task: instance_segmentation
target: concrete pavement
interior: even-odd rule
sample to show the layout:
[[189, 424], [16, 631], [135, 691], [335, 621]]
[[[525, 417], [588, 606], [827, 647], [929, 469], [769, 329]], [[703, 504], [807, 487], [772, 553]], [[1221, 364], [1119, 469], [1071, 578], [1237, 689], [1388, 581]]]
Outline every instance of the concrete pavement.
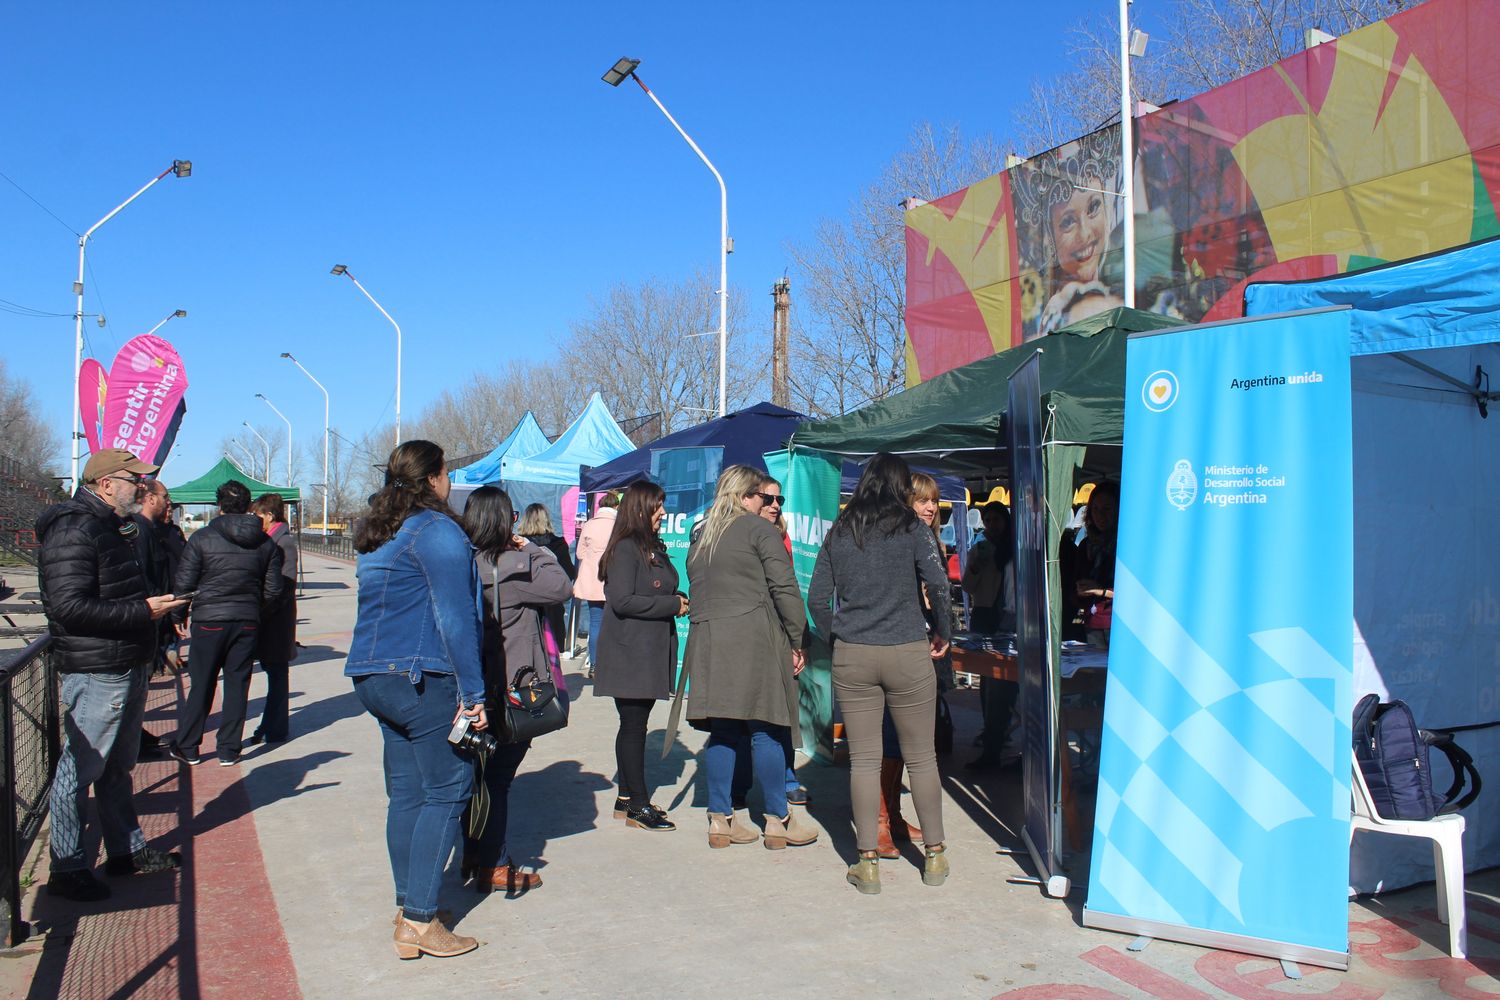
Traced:
[[[995, 848], [1015, 843], [1020, 778], [1012, 772], [975, 779], [960, 768], [978, 721], [974, 694], [950, 694], [958, 729], [957, 752], [945, 762], [945, 814], [954, 875], [941, 889], [921, 885], [919, 852], [882, 864], [883, 894], [861, 897], [842, 878], [853, 849], [845, 770], [806, 764], [801, 773], [813, 795], [812, 816], [826, 832], [815, 846], [772, 853], [756, 846], [709, 850], [697, 756], [703, 736], [685, 727], [665, 761], [658, 758], [668, 706], [658, 707], [648, 748], [648, 777], [680, 828], [664, 835], [632, 830], [611, 819], [615, 718], [611, 702], [592, 696], [582, 675], [569, 675], [576, 702], [570, 728], [537, 741], [510, 794], [513, 857], [543, 874], [544, 886], [516, 900], [464, 891], [451, 869], [443, 903], [484, 947], [459, 959], [398, 962], [390, 945], [393, 898], [384, 844], [385, 805], [377, 725], [363, 713], [341, 671], [356, 603], [351, 565], [309, 557], [299, 636], [306, 649], [292, 670], [292, 741], [250, 753], [238, 768], [152, 764], [138, 769], [138, 787], [162, 807], [153, 837], [190, 844], [189, 870], [152, 888], [152, 899], [98, 909], [86, 919], [89, 947], [31, 944], [0, 968], [0, 984], [13, 996], [469, 997], [478, 992], [520, 997], [652, 997], [709, 991], [731, 997], [786, 994], [832, 997], [1183, 998], [1331, 995], [1349, 999], [1500, 995], [1500, 877], [1493, 873], [1469, 879], [1470, 961], [1446, 958], [1446, 929], [1435, 922], [1430, 885], [1350, 907], [1354, 962], [1348, 974], [1303, 967], [1303, 980], [1287, 980], [1275, 962], [1161, 942], [1131, 954], [1127, 938], [1081, 928], [1082, 886], [1065, 902], [1004, 881], [1023, 870]], [[42, 896], [31, 903], [45, 924], [67, 928], [69, 907]], [[149, 725], [170, 732], [165, 699]], [[152, 935], [173, 939], [159, 949], [130, 945]], [[147, 884], [142, 877], [117, 891], [117, 903]], [[264, 680], [257, 674], [251, 712], [258, 710]]]

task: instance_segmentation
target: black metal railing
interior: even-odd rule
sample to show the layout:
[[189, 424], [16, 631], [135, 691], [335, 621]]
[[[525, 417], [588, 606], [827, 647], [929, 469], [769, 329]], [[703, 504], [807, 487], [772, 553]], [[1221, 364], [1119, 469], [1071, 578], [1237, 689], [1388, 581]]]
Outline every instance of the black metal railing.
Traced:
[[0, 916], [4, 922], [7, 948], [24, 940], [29, 930], [21, 912], [22, 869], [48, 812], [48, 800], [61, 748], [58, 677], [50, 636], [42, 636], [20, 651], [0, 652], [0, 773], [4, 783], [4, 844], [0, 846]]
[[331, 535], [323, 535], [303, 532], [298, 535], [299, 550], [303, 553], [354, 561], [357, 555], [353, 547], [353, 540], [351, 536]]

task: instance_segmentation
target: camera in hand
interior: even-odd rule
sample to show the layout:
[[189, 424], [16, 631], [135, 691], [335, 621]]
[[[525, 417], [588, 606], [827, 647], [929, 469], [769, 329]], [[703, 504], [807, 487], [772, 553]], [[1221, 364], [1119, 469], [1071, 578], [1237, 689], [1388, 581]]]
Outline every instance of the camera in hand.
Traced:
[[495, 751], [498, 746], [496, 739], [488, 733], [471, 729], [472, 718], [461, 714], [449, 734], [448, 741], [461, 751], [476, 755], [487, 755]]

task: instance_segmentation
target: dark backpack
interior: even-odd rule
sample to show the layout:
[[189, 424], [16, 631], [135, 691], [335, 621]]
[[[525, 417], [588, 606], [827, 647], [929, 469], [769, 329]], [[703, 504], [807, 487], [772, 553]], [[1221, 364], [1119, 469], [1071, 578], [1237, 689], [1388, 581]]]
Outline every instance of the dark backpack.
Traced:
[[[1453, 741], [1452, 733], [1419, 729], [1409, 707], [1400, 700], [1382, 704], [1376, 694], [1368, 694], [1356, 704], [1353, 727], [1353, 751], [1369, 791], [1371, 802], [1381, 819], [1426, 820], [1443, 813], [1459, 811], [1471, 804], [1480, 792], [1481, 780], [1470, 755]], [[1434, 793], [1428, 749], [1437, 748], [1447, 757], [1455, 775], [1451, 786], [1441, 799]], [[1467, 776], [1473, 787], [1460, 800]]]

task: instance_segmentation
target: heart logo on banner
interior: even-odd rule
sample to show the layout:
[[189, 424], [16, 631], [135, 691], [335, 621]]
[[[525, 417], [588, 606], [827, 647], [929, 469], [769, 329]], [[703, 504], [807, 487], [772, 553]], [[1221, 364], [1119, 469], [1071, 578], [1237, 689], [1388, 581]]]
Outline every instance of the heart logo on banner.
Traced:
[[1141, 398], [1147, 408], [1154, 412], [1161, 412], [1169, 408], [1175, 403], [1178, 393], [1178, 385], [1175, 375], [1167, 370], [1159, 370], [1150, 374], [1144, 381]]
[[1169, 390], [1167, 386], [1163, 383], [1158, 383], [1152, 387], [1152, 395], [1159, 401], [1163, 399], [1167, 394]]

